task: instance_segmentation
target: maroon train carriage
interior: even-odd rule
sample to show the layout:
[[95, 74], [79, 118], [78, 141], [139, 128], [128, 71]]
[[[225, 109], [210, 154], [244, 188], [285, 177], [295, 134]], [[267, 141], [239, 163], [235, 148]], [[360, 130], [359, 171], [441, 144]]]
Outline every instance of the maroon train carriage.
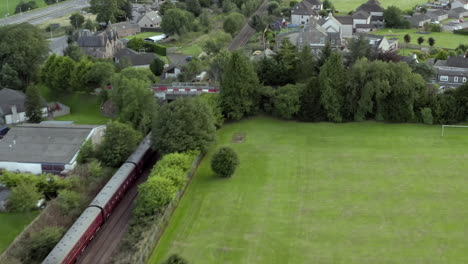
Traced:
[[102, 209], [95, 207], [88, 207], [75, 222], [43, 262], [43, 264], [55, 264], [60, 263], [69, 264], [74, 263], [77, 258], [84, 249], [89, 241], [93, 238], [94, 234], [98, 231], [103, 222]]
[[42, 264], [64, 264], [74, 263], [83, 250], [111, 213], [131, 185], [136, 179], [153, 153], [151, 149], [151, 142], [149, 134], [140, 144], [136, 150], [128, 159], [117, 171], [107, 183], [87, 208], [50, 253]]

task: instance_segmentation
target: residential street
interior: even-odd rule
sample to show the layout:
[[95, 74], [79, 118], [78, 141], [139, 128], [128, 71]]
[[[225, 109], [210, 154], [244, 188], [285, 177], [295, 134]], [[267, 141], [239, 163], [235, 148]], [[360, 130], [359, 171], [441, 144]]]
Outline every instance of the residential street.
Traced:
[[65, 2], [29, 12], [0, 19], [0, 25], [11, 24], [16, 24], [26, 22], [33, 24], [39, 24], [51, 19], [60, 17], [69, 13], [77, 11], [89, 6], [88, 0], [70, 0]]

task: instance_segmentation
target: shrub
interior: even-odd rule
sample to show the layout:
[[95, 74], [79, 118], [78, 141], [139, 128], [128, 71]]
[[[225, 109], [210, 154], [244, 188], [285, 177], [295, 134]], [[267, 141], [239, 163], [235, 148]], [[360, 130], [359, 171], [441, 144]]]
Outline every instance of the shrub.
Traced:
[[65, 230], [63, 228], [55, 227], [47, 227], [42, 230], [38, 232], [33, 233], [26, 246], [29, 253], [27, 259], [24, 263], [38, 263], [43, 260], [59, 241], [61, 238]]
[[166, 205], [170, 203], [176, 193], [176, 189], [173, 184], [171, 180], [165, 178], [159, 177], [151, 177], [147, 182], [140, 185], [138, 189], [138, 193], [135, 211], [135, 215], [138, 217], [150, 216], [163, 211]]
[[74, 191], [66, 190], [61, 190], [58, 195], [57, 200], [59, 206], [62, 211], [63, 214], [68, 214], [75, 209], [79, 207], [82, 200], [81, 199], [81, 195], [78, 193]]
[[89, 140], [86, 140], [84, 144], [81, 146], [77, 159], [78, 164], [82, 164], [87, 163], [90, 159], [95, 157], [94, 153], [94, 149], [92, 141], [88, 139]]
[[215, 153], [211, 161], [211, 166], [213, 171], [223, 177], [230, 177], [234, 172], [239, 163], [239, 160], [237, 154], [231, 148], [227, 147], [222, 147]]
[[273, 99], [273, 111], [275, 115], [281, 118], [288, 119], [292, 118], [299, 112], [300, 106], [300, 97], [302, 90], [302, 86], [294, 85], [288, 85], [281, 87], [275, 91], [275, 95]]
[[180, 169], [185, 172], [189, 172], [188, 171], [191, 167], [194, 157], [197, 154], [194, 152], [188, 152], [184, 153], [174, 153], [168, 154], [163, 157], [161, 161], [158, 162], [154, 170], [153, 174], [157, 174], [161, 170], [165, 168], [176, 168]]
[[151, 64], [150, 65], [150, 69], [155, 76], [160, 76], [162, 73], [164, 69], [165, 62], [159, 58], [155, 58]]
[[223, 27], [224, 31], [234, 36], [236, 32], [240, 30], [244, 22], [244, 17], [242, 14], [235, 12], [234, 12], [230, 14], [229, 15], [226, 19], [223, 24]]
[[468, 35], [468, 29], [461, 29], [459, 30], [454, 30], [453, 33], [456, 34], [464, 35]]
[[162, 263], [163, 264], [189, 264], [189, 262], [180, 256], [176, 254], [172, 254], [169, 258]]
[[432, 109], [430, 108], [425, 108], [421, 109], [421, 114], [422, 120], [424, 124], [432, 125], [433, 124], [433, 120]]
[[31, 211], [36, 209], [37, 202], [42, 196], [38, 191], [35, 185], [31, 183], [24, 182], [20, 182], [17, 186], [13, 187], [10, 197], [9, 197], [7, 206], [10, 211], [24, 212]]
[[172, 182], [173, 186], [177, 188], [177, 190], [181, 190], [184, 186], [187, 181], [186, 173], [180, 168], [176, 167], [166, 167], [159, 169], [157, 174], [154, 176], [164, 178], [169, 180]]

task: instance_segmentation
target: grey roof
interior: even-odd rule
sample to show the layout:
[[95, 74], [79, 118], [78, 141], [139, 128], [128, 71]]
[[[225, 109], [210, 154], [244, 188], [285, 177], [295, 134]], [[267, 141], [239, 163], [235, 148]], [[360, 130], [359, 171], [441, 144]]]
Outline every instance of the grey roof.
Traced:
[[452, 9], [448, 12], [450, 13], [455, 14], [461, 14], [468, 11], [468, 10], [463, 7], [459, 7], [457, 8]]
[[126, 161], [126, 162], [130, 162], [136, 164], [142, 161], [143, 156], [146, 154], [151, 147], [151, 134], [148, 134], [144, 139], [139, 145], [137, 148], [130, 156]]
[[437, 10], [432, 10], [426, 13], [428, 15], [432, 17], [433, 16], [441, 16], [447, 14], [447, 11], [446, 11], [442, 9], [435, 9]]
[[121, 60], [125, 58], [128, 58], [133, 66], [135, 66], [148, 65], [152, 63], [157, 56], [156, 54], [152, 53], [139, 53], [133, 50], [128, 48], [125, 48], [120, 50], [116, 53], [115, 58], [120, 61]]
[[140, 26], [138, 24], [129, 22], [119, 22], [121, 23], [110, 24], [109, 26], [113, 28], [117, 33], [118, 34], [123, 30], [133, 29], [138, 30], [140, 29]]
[[446, 66], [451, 67], [464, 68], [468, 68], [468, 59], [463, 56], [451, 56], [453, 57], [449, 57], [446, 62]]
[[439, 75], [452, 75], [459, 76], [468, 77], [468, 69], [460, 68], [437, 68], [437, 71]]
[[319, 0], [305, 0], [308, 2], [313, 5], [320, 5], [323, 3]]
[[95, 126], [79, 125], [58, 125], [36, 124], [26, 124], [13, 127], [8, 133], [0, 142], [0, 161], [31, 163], [43, 163], [66, 164], [70, 162], [79, 150], [82, 144]]
[[299, 3], [291, 10], [291, 14], [294, 15], [298, 15], [315, 16], [319, 14], [314, 10], [313, 10], [312, 6], [309, 2], [305, 1], [303, 1]]
[[375, 26], [371, 24], [358, 24], [357, 23], [356, 28], [360, 28], [369, 29], [375, 28]]
[[434, 65], [436, 67], [444, 67], [446, 66], [446, 62], [448, 61], [444, 60], [437, 60]]
[[353, 17], [351, 16], [335, 16], [336, 19], [343, 25], [352, 25], [353, 23]]
[[352, 15], [353, 19], [365, 19], [369, 18], [370, 14], [368, 12], [364, 11], [363, 12], [362, 10], [357, 12]]
[[383, 12], [384, 10], [384, 8], [383, 8], [378, 0], [369, 0], [368, 2], [363, 4], [356, 9], [356, 11], [364, 11], [369, 13], [372, 12]]
[[73, 248], [83, 236], [89, 227], [96, 219], [101, 213], [101, 209], [94, 207], [88, 207], [80, 216], [62, 238], [41, 264], [50, 264], [65, 263], [69, 261], [64, 261]]
[[23, 92], [6, 88], [5, 88], [1, 90], [0, 91], [0, 112], [3, 112], [4, 115], [8, 115], [11, 114], [11, 108], [12, 106], [16, 106], [18, 114], [20, 112], [24, 112], [24, 105], [26, 98], [25, 94]]
[[107, 43], [111, 41], [115, 41], [117, 39], [117, 35], [114, 29], [109, 28], [104, 31], [98, 32], [97, 32], [93, 34], [88, 30], [82, 30], [79, 34], [79, 36], [77, 42], [80, 47], [105, 47]]
[[432, 18], [425, 14], [416, 14], [412, 16], [410, 20], [413, 24], [417, 24], [423, 21], [429, 20]]

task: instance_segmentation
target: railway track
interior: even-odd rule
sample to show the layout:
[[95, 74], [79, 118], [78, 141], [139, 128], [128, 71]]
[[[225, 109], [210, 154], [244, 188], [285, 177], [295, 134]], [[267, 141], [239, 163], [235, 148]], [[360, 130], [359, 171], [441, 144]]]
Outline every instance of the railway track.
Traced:
[[81, 256], [78, 258], [76, 263], [85, 264], [106, 264], [111, 263], [112, 257], [118, 248], [120, 242], [128, 229], [133, 210], [135, 206], [135, 199], [137, 195], [137, 191], [138, 185], [146, 181], [150, 172], [154, 162], [150, 162], [146, 169], [142, 173], [142, 174], [131, 188], [127, 192], [127, 193], [114, 210], [111, 216], [84, 250]]
[[[229, 51], [234, 51], [242, 47], [246, 46], [249, 40], [255, 33], [255, 29], [252, 28], [249, 23], [250, 17], [246, 22], [243, 27], [239, 33], [234, 39], [229, 47]], [[257, 10], [252, 16], [255, 15], [263, 16], [266, 13], [268, 5], [268, 0], [264, 0], [260, 6]]]

